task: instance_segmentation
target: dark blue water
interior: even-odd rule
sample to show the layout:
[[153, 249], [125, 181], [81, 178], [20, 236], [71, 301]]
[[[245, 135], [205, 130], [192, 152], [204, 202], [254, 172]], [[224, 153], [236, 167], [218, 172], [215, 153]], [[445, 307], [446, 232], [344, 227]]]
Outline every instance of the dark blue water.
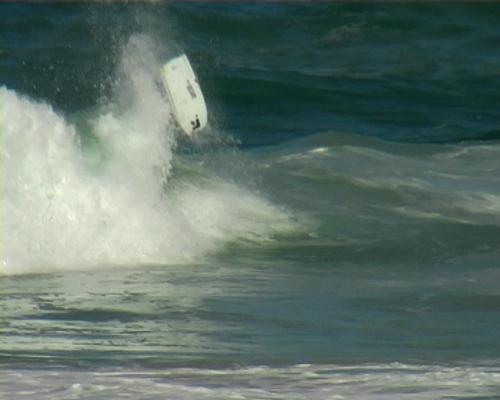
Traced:
[[[500, 388], [500, 159], [500, 5], [496, 3], [184, 3], [125, 4], [1, 4], [0, 49], [2, 160], [2, 379], [6, 398], [203, 398], [348, 398], [371, 399], [499, 398]], [[169, 107], [155, 83], [160, 65], [180, 51], [187, 53], [200, 81], [209, 108], [209, 128], [193, 139], [182, 138], [171, 120]]]

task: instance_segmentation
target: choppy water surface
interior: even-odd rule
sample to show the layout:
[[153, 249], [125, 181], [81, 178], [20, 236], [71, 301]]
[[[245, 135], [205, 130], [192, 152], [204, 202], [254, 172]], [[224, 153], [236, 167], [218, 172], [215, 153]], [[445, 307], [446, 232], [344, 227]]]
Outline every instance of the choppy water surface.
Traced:
[[[2, 164], [2, 386], [6, 398], [65, 399], [69, 398], [276, 399], [340, 398], [373, 399], [500, 398], [500, 289], [500, 108], [500, 6], [494, 3], [427, 4], [173, 3], [135, 4], [18, 4], [0, 4], [4, 22], [0, 36]], [[155, 83], [160, 64], [181, 50], [189, 54], [209, 105], [210, 129], [192, 142], [177, 135], [167, 103]]]

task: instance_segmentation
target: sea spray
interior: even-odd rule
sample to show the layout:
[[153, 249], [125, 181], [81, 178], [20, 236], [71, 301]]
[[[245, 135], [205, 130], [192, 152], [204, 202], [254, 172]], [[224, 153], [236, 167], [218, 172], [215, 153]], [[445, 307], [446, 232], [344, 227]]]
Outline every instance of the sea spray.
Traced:
[[82, 151], [82, 133], [45, 102], [35, 101], [2, 86], [1, 94], [5, 101], [1, 117], [5, 122], [3, 151], [4, 171], [3, 227], [4, 231], [3, 274], [89, 268], [100, 266], [129, 266], [193, 262], [214, 251], [225, 242], [241, 238], [264, 240], [277, 230], [290, 228], [294, 223], [288, 214], [242, 186], [210, 175], [209, 171], [200, 171], [205, 177], [202, 184], [187, 180], [168, 191], [176, 141], [168, 105], [161, 95], [155, 83], [157, 63], [154, 53], [154, 44], [148, 36], [133, 36], [124, 48], [115, 92], [118, 100], [101, 109], [87, 122], [96, 143], [95, 150], [105, 154], [98, 170], [88, 167], [86, 151]]

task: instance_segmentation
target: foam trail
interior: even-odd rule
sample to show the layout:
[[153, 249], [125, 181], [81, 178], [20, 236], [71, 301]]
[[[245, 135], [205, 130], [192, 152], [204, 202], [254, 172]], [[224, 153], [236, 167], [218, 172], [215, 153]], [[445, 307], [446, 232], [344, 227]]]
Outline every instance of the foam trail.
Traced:
[[223, 242], [240, 238], [267, 238], [273, 230], [288, 227], [290, 219], [287, 215], [257, 195], [241, 187], [209, 176], [202, 185], [186, 181], [166, 193], [174, 156], [175, 138], [168, 107], [155, 85], [155, 68], [154, 43], [147, 37], [138, 35], [132, 37], [124, 50], [120, 67], [122, 76], [117, 91], [121, 102], [111, 104], [90, 121], [99, 149], [104, 155], [98, 169], [89, 168], [76, 128], [70, 124], [48, 104], [34, 101], [4, 87], [0, 88], [3, 105], [1, 112], [2, 128], [3, 186], [2, 217], [3, 240], [2, 273], [11, 274], [89, 268], [105, 265], [119, 266], [123, 265], [184, 263], [198, 261], [208, 252], [216, 250]]
[[500, 371], [495, 367], [471, 366], [463, 367], [417, 366], [394, 363], [350, 366], [302, 364], [279, 368], [265, 366], [227, 369], [197, 369], [191, 368], [144, 370], [61, 371], [56, 369], [47, 377], [47, 372], [33, 369], [4, 371], [6, 391], [14, 398], [27, 399], [39, 392], [40, 382], [45, 390], [36, 397], [40, 399], [58, 399], [80, 397], [102, 397], [103, 392], [115, 393], [118, 387], [120, 394], [139, 399], [154, 398], [171, 398], [187, 400], [198, 399], [318, 399], [348, 399], [365, 400], [396, 399], [413, 400], [463, 398], [498, 399]]

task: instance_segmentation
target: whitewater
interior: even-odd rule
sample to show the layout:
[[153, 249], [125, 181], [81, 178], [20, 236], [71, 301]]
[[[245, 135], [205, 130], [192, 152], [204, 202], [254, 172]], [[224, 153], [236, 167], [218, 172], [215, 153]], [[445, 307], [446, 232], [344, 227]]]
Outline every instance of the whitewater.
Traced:
[[93, 147], [87, 150], [76, 127], [45, 102], [34, 100], [4, 87], [0, 89], [2, 99], [3, 215], [3, 274], [10, 274], [100, 267], [105, 265], [128, 266], [186, 263], [193, 262], [231, 240], [270, 237], [272, 230], [292, 228], [293, 222], [288, 214], [243, 186], [223, 180], [198, 166], [199, 181], [185, 180], [169, 189], [176, 145], [176, 129], [170, 115], [169, 106], [156, 85], [155, 67], [159, 67], [151, 40], [142, 34], [133, 37], [124, 49], [119, 74], [121, 78], [117, 93], [117, 104], [108, 104], [85, 122], [90, 125]]
[[[0, 2], [0, 14], [8, 16], [0, 27], [0, 107], [2, 210], [1, 218], [0, 391], [4, 399], [356, 399], [361, 400], [500, 399], [500, 267], [499, 5], [494, 3], [241, 3], [185, 2], [33, 4]], [[209, 128], [192, 141], [180, 135], [172, 120], [169, 105], [158, 90], [157, 71], [166, 60], [186, 52], [199, 79], [209, 110]]]

